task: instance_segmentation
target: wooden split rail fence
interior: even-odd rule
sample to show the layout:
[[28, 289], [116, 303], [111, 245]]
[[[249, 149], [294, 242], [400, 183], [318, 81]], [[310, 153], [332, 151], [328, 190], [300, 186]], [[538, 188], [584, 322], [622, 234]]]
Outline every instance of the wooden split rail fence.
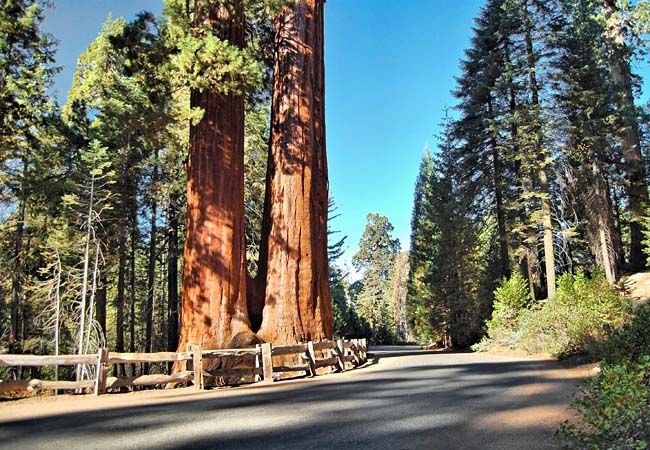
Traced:
[[[106, 348], [99, 349], [98, 354], [74, 355], [20, 355], [0, 354], [0, 366], [19, 367], [67, 366], [90, 365], [95, 367], [95, 379], [76, 381], [52, 381], [35, 379], [23, 380], [0, 380], [0, 392], [46, 390], [79, 390], [94, 391], [96, 396], [105, 393], [112, 389], [133, 386], [152, 386], [192, 382], [196, 389], [203, 389], [206, 377], [219, 377], [240, 380], [236, 384], [241, 384], [241, 380], [249, 379], [253, 382], [271, 382], [285, 373], [294, 373], [315, 376], [319, 368], [331, 367], [335, 370], [342, 371], [364, 364], [367, 359], [367, 346], [366, 339], [326, 341], [274, 347], [269, 343], [259, 345], [254, 348], [207, 350], [196, 345], [188, 347], [187, 352], [129, 353], [109, 352]], [[191, 362], [191, 369], [171, 374], [157, 374], [133, 376], [109, 377], [110, 364], [165, 363], [184, 361]], [[241, 358], [252, 361], [248, 366], [216, 370], [206, 370], [205, 360], [222, 358]], [[274, 365], [273, 358], [288, 355], [300, 355], [301, 364], [294, 365]]]

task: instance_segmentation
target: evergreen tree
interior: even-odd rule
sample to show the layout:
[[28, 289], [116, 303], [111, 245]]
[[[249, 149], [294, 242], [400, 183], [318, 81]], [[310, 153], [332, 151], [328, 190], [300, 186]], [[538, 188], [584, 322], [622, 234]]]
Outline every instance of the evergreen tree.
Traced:
[[355, 307], [360, 316], [369, 322], [372, 333], [372, 338], [376, 343], [389, 342], [393, 339], [395, 332], [395, 323], [393, 315], [393, 306], [391, 302], [391, 287], [390, 283], [394, 261], [400, 250], [399, 240], [391, 237], [393, 227], [386, 217], [372, 212], [367, 217], [368, 222], [359, 242], [359, 250], [353, 257], [352, 262], [357, 270], [363, 272], [362, 288], [357, 297]]
[[3, 296], [0, 303], [0, 342], [7, 343], [11, 351], [19, 351], [29, 331], [29, 308], [25, 296], [25, 287], [39, 265], [39, 243], [43, 242], [46, 224], [44, 213], [49, 205], [48, 201], [57, 189], [56, 182], [47, 187], [45, 180], [60, 177], [61, 167], [57, 155], [51, 146], [49, 131], [51, 121], [56, 119], [55, 108], [48, 94], [56, 68], [52, 66], [55, 48], [53, 38], [41, 30], [46, 2], [37, 0], [7, 0], [0, 3], [0, 181], [0, 205], [4, 213], [0, 224], [2, 235], [2, 266], [9, 268], [9, 278], [3, 284]]

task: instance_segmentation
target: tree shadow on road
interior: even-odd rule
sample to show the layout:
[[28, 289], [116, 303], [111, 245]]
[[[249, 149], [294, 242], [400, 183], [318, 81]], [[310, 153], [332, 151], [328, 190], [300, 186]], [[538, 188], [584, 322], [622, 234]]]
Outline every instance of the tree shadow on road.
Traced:
[[442, 353], [427, 355], [427, 364], [399, 367], [376, 368], [342, 376], [334, 375], [302, 383], [280, 384], [272, 389], [245, 389], [238, 395], [207, 394], [198, 399], [190, 397], [146, 406], [127, 406], [110, 409], [62, 414], [44, 418], [0, 423], [0, 440], [13, 450], [46, 448], [167, 449], [353, 449], [522, 449], [532, 450], [556, 448], [553, 438], [554, 431], [566, 415], [569, 395], [576, 383], [575, 377], [558, 371], [558, 365], [551, 361], [512, 361], [476, 362], [472, 360], [449, 363]]

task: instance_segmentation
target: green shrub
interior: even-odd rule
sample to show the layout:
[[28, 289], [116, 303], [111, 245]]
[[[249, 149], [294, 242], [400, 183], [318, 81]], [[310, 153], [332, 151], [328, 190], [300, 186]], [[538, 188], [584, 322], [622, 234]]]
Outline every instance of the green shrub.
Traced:
[[580, 272], [578, 275], [565, 274], [560, 277], [556, 296], [542, 305], [531, 309], [520, 316], [520, 327], [517, 344], [522, 349], [531, 353], [545, 352], [557, 357], [562, 357], [578, 353], [586, 353], [595, 357], [600, 355], [602, 347], [608, 336], [608, 329], [614, 329], [621, 326], [628, 314], [629, 308], [627, 301], [612, 287], [608, 284], [603, 274], [597, 273], [590, 279]]
[[495, 297], [494, 308], [491, 319], [487, 323], [487, 332], [490, 339], [494, 342], [514, 347], [516, 343], [516, 337], [519, 326], [521, 314], [530, 306], [532, 300], [530, 294], [527, 282], [520, 273], [515, 273], [508, 279], [504, 278], [494, 293]]
[[611, 365], [618, 364], [626, 360], [637, 361], [644, 356], [650, 355], [650, 304], [646, 304], [639, 307], [633, 320], [625, 324], [621, 329], [614, 332], [604, 347], [603, 354], [604, 362]]
[[564, 423], [559, 431], [564, 449], [629, 449], [640, 450], [650, 448], [650, 356], [645, 355], [635, 362], [630, 361], [615, 365], [605, 365], [602, 372], [597, 376], [583, 383], [573, 404], [580, 416], [582, 421], [576, 424]]

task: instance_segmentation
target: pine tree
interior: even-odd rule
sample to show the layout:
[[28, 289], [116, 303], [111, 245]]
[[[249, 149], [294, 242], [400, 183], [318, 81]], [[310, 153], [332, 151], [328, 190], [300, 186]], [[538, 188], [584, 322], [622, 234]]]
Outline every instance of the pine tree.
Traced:
[[564, 4], [565, 19], [557, 41], [558, 55], [553, 63], [557, 71], [555, 100], [558, 109], [562, 111], [565, 119], [558, 123], [558, 129], [562, 130], [562, 145], [565, 149], [566, 162], [578, 179], [575, 185], [581, 212], [588, 221], [588, 238], [592, 252], [597, 262], [604, 270], [610, 283], [617, 279], [620, 247], [619, 237], [615, 229], [609, 187], [609, 182], [618, 170], [615, 164], [617, 158], [610, 124], [614, 121], [613, 99], [611, 93], [608, 70], [600, 63], [605, 59], [602, 54], [604, 29], [597, 19], [596, 3], [586, 0], [575, 0]]
[[398, 254], [400, 249], [399, 240], [392, 238], [393, 225], [389, 222], [387, 218], [376, 213], [372, 213], [367, 216], [368, 222], [359, 242], [359, 250], [353, 257], [352, 262], [357, 270], [363, 272], [362, 288], [357, 297], [355, 307], [360, 316], [369, 322], [373, 341], [379, 343], [392, 342], [395, 331], [395, 324], [391, 299], [391, 278], [395, 258]]
[[[7, 0], [0, 3], [0, 173], [1, 184], [0, 195], [1, 206], [13, 212], [2, 222], [3, 234], [8, 234], [7, 239], [3, 239], [4, 267], [10, 268], [11, 273], [8, 324], [4, 316], [4, 307], [0, 306], [0, 326], [8, 325], [7, 341], [11, 351], [18, 351], [26, 335], [20, 331], [30, 328], [22, 319], [29, 319], [24, 292], [29, 273], [29, 268], [36, 261], [30, 261], [37, 250], [25, 248], [33, 233], [43, 234], [44, 230], [37, 230], [39, 210], [42, 205], [36, 200], [48, 197], [47, 187], [38, 183], [51, 175], [56, 158], [53, 151], [47, 164], [48, 150], [45, 142], [48, 123], [55, 114], [54, 107], [48, 94], [56, 68], [52, 66], [55, 51], [53, 38], [41, 30], [46, 3], [38, 0]], [[0, 303], [6, 303], [4, 297]]]
[[642, 218], [644, 214], [644, 207], [648, 202], [648, 189], [642, 155], [638, 121], [633, 92], [634, 80], [630, 66], [632, 48], [627, 44], [623, 22], [623, 11], [620, 11], [615, 0], [602, 0], [602, 13], [606, 22], [607, 50], [611, 79], [617, 92], [617, 100], [620, 131], [618, 134], [622, 147], [621, 151], [625, 162], [625, 170], [627, 202], [630, 216], [629, 221], [630, 248], [629, 255], [629, 269], [633, 271], [643, 270], [646, 266], [642, 248]]

